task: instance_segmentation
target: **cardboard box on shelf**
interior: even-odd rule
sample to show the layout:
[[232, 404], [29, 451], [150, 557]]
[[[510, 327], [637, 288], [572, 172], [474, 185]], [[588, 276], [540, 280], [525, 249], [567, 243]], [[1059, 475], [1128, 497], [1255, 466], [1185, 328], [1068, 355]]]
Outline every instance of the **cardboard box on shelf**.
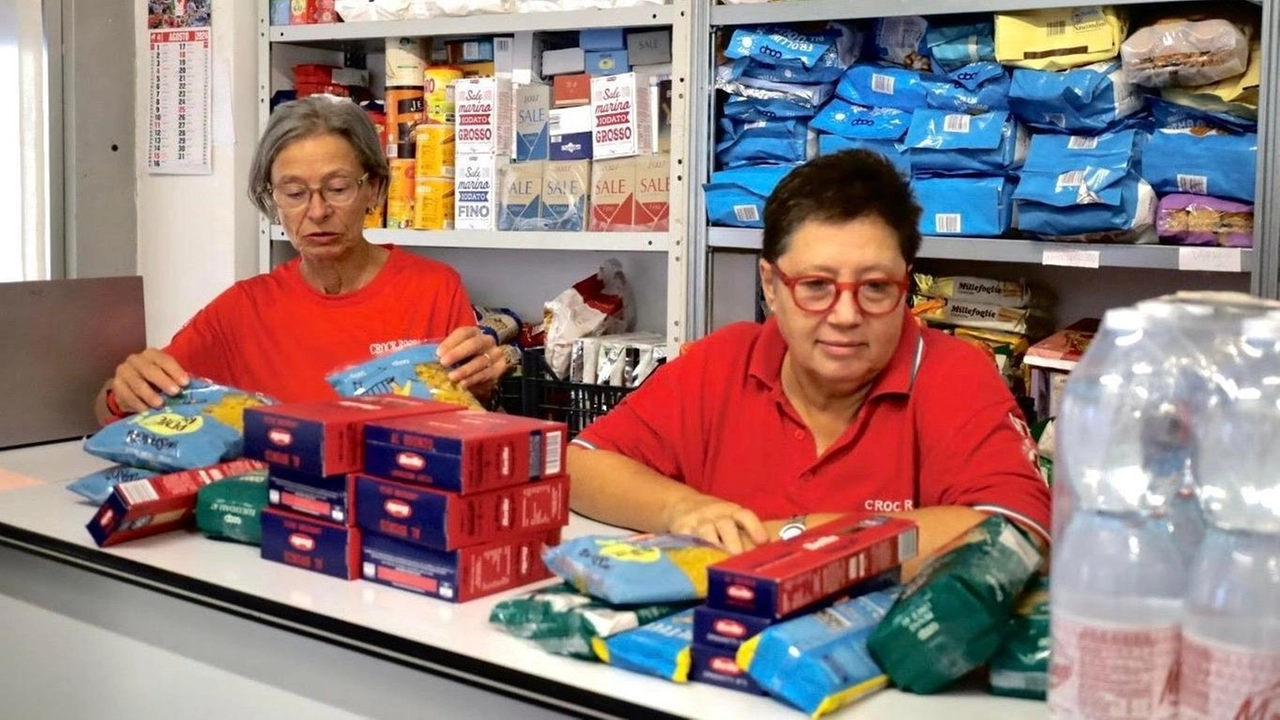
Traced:
[[541, 59], [541, 71], [543, 76], [547, 77], [566, 74], [582, 73], [585, 69], [585, 53], [581, 47], [570, 47], [569, 48], [544, 50]]
[[594, 232], [606, 231], [630, 231], [636, 228], [636, 158], [619, 158], [593, 162], [592, 169], [590, 230]]
[[549, 121], [551, 106], [551, 87], [541, 83], [515, 86], [516, 136], [514, 158], [517, 163], [549, 159]]
[[588, 75], [601, 76], [620, 74], [631, 71], [626, 50], [604, 50], [602, 51], [589, 51], [585, 53], [585, 69]]
[[651, 109], [652, 99], [648, 78], [634, 73], [625, 73], [617, 75], [596, 77], [591, 79], [592, 112], [593, 118], [592, 157], [596, 159], [634, 156], [651, 152], [653, 146]]
[[581, 231], [586, 229], [591, 176], [591, 161], [579, 160], [562, 162], [550, 161], [544, 166], [542, 196], [543, 220], [547, 230], [570, 231]]
[[454, 228], [460, 230], [497, 230], [497, 204], [499, 168], [501, 164], [493, 154], [480, 154], [458, 155], [455, 173], [454, 198]]
[[585, 51], [606, 50], [618, 50], [625, 49], [626, 43], [625, 30], [621, 28], [593, 28], [579, 31], [578, 46]]
[[635, 224], [640, 231], [665, 232], [669, 230], [670, 210], [670, 159], [668, 154], [661, 154], [634, 158], [636, 178], [635, 191]]
[[444, 45], [446, 53], [446, 63], [453, 65], [468, 63], [486, 63], [495, 61], [494, 38], [484, 38], [482, 39], [458, 40], [445, 41]]
[[590, 105], [591, 99], [591, 75], [584, 73], [556, 76], [552, 82], [552, 107], [559, 108]]
[[591, 159], [593, 153], [592, 132], [593, 117], [592, 108], [588, 105], [554, 109], [549, 113], [549, 160], [557, 162]]
[[501, 176], [501, 195], [499, 199], [499, 229], [505, 231], [537, 231], [543, 229], [541, 193], [545, 161], [510, 164], [502, 169]]
[[672, 42], [670, 30], [652, 30], [627, 33], [626, 46], [630, 60], [633, 65], [645, 65], [672, 62], [671, 48]]

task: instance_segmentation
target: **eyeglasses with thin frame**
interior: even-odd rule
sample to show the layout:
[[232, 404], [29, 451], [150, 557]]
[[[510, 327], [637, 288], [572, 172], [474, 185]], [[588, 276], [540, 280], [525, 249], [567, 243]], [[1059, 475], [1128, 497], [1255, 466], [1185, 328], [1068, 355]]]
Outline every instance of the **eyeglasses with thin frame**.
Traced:
[[278, 209], [284, 211], [294, 211], [308, 206], [314, 193], [319, 192], [324, 202], [331, 207], [347, 207], [358, 197], [360, 190], [369, 178], [369, 173], [365, 174], [354, 180], [345, 177], [333, 178], [320, 188], [313, 188], [301, 183], [289, 183], [279, 186], [269, 186], [267, 191]]
[[845, 291], [850, 292], [858, 309], [865, 315], [874, 317], [890, 314], [897, 308], [910, 287], [908, 280], [894, 280], [886, 278], [874, 278], [853, 282], [840, 282], [828, 276], [812, 274], [789, 276], [773, 263], [773, 270], [783, 284], [788, 288], [797, 307], [806, 312], [815, 313], [824, 313], [831, 310]]

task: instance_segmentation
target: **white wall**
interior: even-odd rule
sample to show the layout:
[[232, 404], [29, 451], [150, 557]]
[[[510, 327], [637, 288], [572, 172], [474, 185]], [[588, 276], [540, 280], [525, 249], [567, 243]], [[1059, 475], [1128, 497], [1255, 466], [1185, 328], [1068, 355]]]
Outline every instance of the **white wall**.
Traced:
[[236, 143], [214, 146], [212, 176], [160, 176], [147, 174], [145, 163], [149, 64], [145, 2], [136, 2], [135, 36], [137, 57], [136, 106], [138, 245], [138, 270], [145, 281], [148, 343], [160, 346], [197, 310], [238, 279], [254, 274], [257, 269], [257, 215], [244, 193], [256, 135], [257, 69], [257, 0], [218, 0], [213, 6], [213, 58], [227, 72], [213, 75], [229, 85], [229, 92], [212, 91], [215, 99], [229, 96]]

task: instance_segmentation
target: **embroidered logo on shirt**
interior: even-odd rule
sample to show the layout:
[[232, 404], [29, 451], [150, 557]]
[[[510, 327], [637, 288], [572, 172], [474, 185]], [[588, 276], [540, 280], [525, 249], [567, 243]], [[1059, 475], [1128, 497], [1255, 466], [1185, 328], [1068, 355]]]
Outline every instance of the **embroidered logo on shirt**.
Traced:
[[384, 342], [375, 342], [370, 344], [369, 349], [370, 355], [376, 357], [402, 349], [406, 347], [417, 345], [424, 341], [420, 339], [398, 339]]
[[897, 501], [875, 499], [865, 501], [864, 506], [864, 511], [881, 513], [892, 512], [901, 512], [912, 511], [914, 508], [913, 500], [909, 499]]

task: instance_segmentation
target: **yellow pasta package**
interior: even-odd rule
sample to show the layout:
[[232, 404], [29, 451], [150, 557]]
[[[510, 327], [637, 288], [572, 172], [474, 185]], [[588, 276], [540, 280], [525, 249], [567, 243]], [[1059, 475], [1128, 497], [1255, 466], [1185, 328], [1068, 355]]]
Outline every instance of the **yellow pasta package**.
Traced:
[[707, 597], [707, 566], [729, 557], [728, 551], [693, 536], [661, 534], [639, 534], [625, 537], [589, 536], [574, 539], [547, 550], [543, 559], [549, 569], [583, 593], [610, 603], [624, 605], [689, 601]]
[[1128, 28], [1127, 18], [1111, 6], [1088, 5], [1080, 6], [995, 14], [995, 55], [997, 62], [1005, 65], [1040, 70], [1063, 70], [1117, 58]]

